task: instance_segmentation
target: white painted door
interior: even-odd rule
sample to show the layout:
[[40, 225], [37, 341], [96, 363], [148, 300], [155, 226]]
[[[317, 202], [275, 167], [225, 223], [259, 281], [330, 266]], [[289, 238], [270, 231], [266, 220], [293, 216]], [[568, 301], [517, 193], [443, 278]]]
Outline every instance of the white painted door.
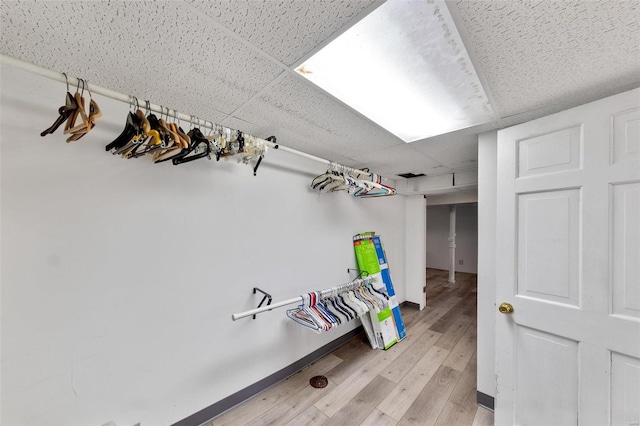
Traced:
[[640, 88], [498, 132], [497, 251], [497, 306], [506, 301], [514, 307], [511, 314], [496, 313], [496, 370], [497, 386], [495, 419], [497, 425], [640, 425]]

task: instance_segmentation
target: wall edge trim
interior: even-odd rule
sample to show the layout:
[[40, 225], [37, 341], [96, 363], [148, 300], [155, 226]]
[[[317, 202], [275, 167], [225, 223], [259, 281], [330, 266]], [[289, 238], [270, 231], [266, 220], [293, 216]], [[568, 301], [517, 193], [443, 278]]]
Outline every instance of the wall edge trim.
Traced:
[[420, 305], [417, 303], [409, 301], [405, 301], [401, 303], [400, 306], [404, 306], [417, 309], [419, 310], [420, 309]]
[[199, 426], [209, 421], [240, 404], [263, 391], [305, 368], [322, 357], [330, 353], [364, 331], [362, 324], [355, 329], [350, 331], [325, 345], [306, 356], [257, 382], [201, 410], [173, 424], [172, 426]]

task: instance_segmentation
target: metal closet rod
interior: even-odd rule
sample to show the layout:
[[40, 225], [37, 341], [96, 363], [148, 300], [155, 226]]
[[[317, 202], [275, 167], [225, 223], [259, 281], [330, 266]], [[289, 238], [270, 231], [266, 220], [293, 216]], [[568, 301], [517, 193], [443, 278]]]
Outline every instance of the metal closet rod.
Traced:
[[[68, 77], [68, 84], [78, 86], [78, 78], [70, 76], [65, 77], [64, 73], [60, 73], [4, 54], [0, 54], [0, 62], [8, 64], [22, 69], [26, 71], [65, 83]], [[90, 91], [112, 99], [131, 104], [132, 97], [112, 90], [91, 84], [85, 82]], [[272, 142], [263, 139], [266, 145], [281, 150], [327, 165], [335, 164], [328, 160]], [[181, 120], [190, 122], [195, 124], [194, 119], [198, 120], [196, 124], [201, 125], [203, 123], [213, 123], [209, 120], [202, 120], [197, 117], [187, 115], [179, 112], [175, 115]], [[142, 105], [146, 110], [147, 106], [152, 111], [162, 114], [167, 114], [167, 108], [154, 104], [147, 104], [143, 100], [144, 104]], [[366, 174], [370, 172], [345, 166], [341, 166], [356, 173]], [[225, 125], [220, 127], [228, 128]], [[168, 111], [177, 111], [170, 109]]]
[[[302, 296], [293, 298], [254, 309], [240, 313], [232, 314], [232, 320], [235, 321], [239, 319], [254, 315], [292, 304], [300, 303], [304, 300]], [[334, 287], [340, 291], [345, 291], [356, 288], [365, 283], [375, 281], [375, 276], [368, 276], [364, 277], [358, 278], [348, 283]], [[321, 291], [320, 297], [323, 298], [331, 294], [334, 290], [334, 288], [326, 289]]]

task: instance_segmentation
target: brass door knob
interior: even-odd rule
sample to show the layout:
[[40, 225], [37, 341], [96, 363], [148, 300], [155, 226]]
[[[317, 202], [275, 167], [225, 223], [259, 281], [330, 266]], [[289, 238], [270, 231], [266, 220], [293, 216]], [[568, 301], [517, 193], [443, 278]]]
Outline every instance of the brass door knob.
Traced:
[[498, 309], [500, 313], [505, 314], [510, 314], [514, 312], [514, 310], [513, 306], [509, 303], [505, 303], [507, 302], [500, 304], [499, 308]]

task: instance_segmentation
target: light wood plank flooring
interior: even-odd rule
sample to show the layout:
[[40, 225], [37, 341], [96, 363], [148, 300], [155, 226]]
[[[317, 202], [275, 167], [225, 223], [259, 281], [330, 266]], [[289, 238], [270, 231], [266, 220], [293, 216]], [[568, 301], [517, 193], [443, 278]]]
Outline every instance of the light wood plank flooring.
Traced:
[[[204, 426], [237, 425], [367, 425], [374, 426], [397, 425], [493, 425], [493, 413], [476, 405], [476, 274], [456, 273], [456, 284], [449, 284], [447, 271], [427, 269], [427, 307], [422, 311], [408, 307], [402, 307], [403, 318], [407, 329], [407, 338], [385, 351], [371, 349], [363, 333], [305, 369], [209, 422]], [[325, 375], [330, 381], [325, 389], [316, 389], [310, 386], [309, 379], [316, 375]]]

